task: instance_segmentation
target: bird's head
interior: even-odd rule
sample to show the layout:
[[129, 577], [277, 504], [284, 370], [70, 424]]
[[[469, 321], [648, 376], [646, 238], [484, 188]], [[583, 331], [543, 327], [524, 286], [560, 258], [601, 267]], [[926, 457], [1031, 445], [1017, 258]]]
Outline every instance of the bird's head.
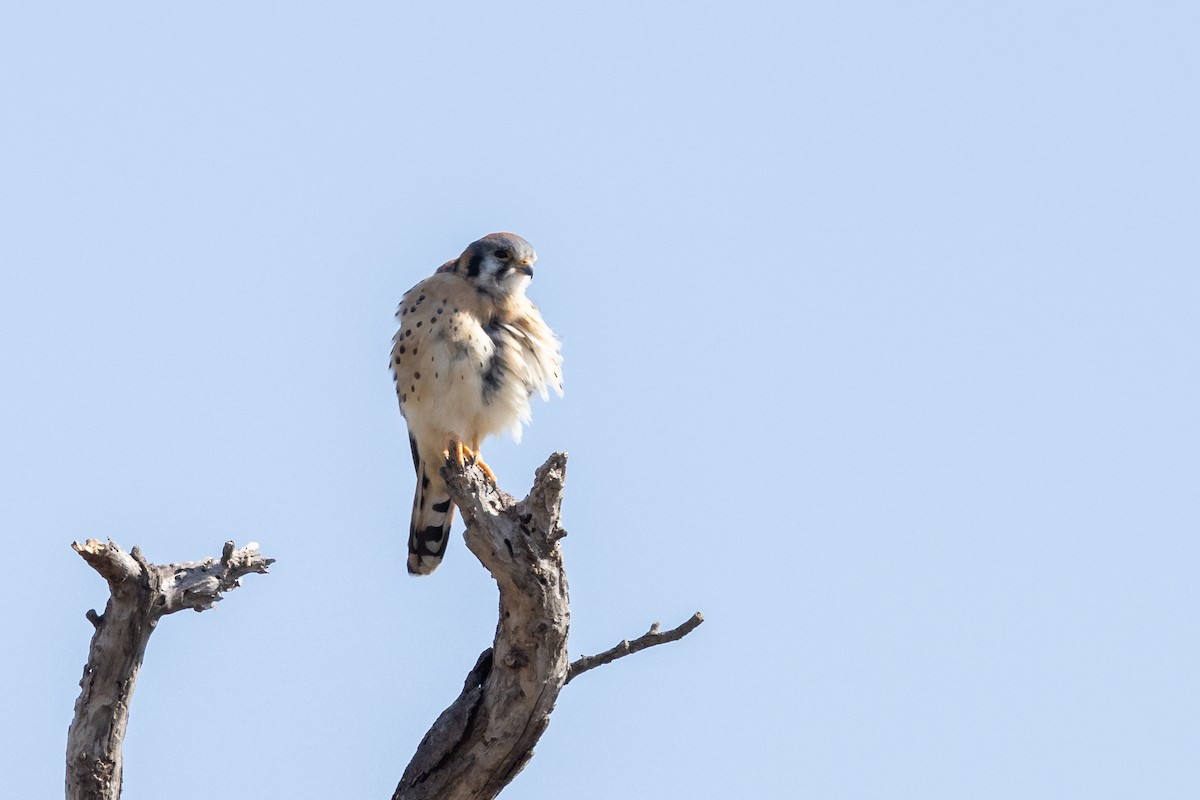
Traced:
[[480, 293], [496, 298], [524, 292], [533, 275], [533, 265], [538, 257], [532, 246], [523, 238], [513, 233], [492, 233], [470, 244], [454, 264], [454, 271], [469, 280]]

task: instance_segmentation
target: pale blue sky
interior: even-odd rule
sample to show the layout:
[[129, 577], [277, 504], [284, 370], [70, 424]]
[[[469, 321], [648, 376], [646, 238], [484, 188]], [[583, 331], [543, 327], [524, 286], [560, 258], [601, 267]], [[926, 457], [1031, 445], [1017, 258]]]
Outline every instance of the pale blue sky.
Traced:
[[512, 229], [542, 255], [530, 293], [564, 341], [567, 398], [538, 406], [523, 444], [494, 440], [485, 451], [506, 489], [523, 495], [534, 469], [554, 448], [570, 451], [564, 550], [573, 599], [572, 656], [703, 611], [709, 621], [689, 638], [589, 674], [567, 688], [534, 759], [508, 792], [512, 797], [879, 798], [1191, 798], [1199, 795], [1199, 402], [1200, 16], [1195, 3], [464, 3], [211, 3], [2, 5], [0, 16], [0, 526], [10, 557], [1, 590], [0, 796], [44, 799], [61, 795], [65, 737], [91, 630], [83, 612], [104, 605], [106, 587], [68, 547], [73, 539], [110, 536], [160, 562], [217, 554], [224, 539], [257, 540], [278, 562], [271, 576], [253, 576], [215, 612], [168, 617], [151, 641], [127, 736], [126, 797], [388, 797], [416, 744], [492, 637], [496, 590], [455, 533], [446, 563], [431, 579], [409, 579], [402, 560], [414, 476], [386, 364], [395, 304], [405, 290], [482, 233]]

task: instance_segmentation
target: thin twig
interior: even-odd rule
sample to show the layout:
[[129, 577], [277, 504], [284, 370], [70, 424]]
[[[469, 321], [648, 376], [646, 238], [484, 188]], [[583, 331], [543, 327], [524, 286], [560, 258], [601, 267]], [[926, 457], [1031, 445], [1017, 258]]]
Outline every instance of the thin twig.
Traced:
[[582, 673], [653, 646], [679, 640], [699, 626], [704, 620], [700, 612], [696, 612], [693, 616], [677, 627], [667, 632], [660, 632], [658, 622], [653, 623], [649, 631], [642, 636], [632, 641], [624, 640], [614, 647], [597, 655], [581, 657], [570, 665], [566, 684]]

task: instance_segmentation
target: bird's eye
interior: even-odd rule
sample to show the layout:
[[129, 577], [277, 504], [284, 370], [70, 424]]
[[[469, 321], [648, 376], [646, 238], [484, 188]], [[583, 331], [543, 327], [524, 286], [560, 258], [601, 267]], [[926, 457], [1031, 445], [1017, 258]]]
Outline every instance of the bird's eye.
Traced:
[[494, 255], [498, 260], [503, 261], [508, 261], [511, 257], [511, 252], [507, 249], [499, 249], [495, 251]]

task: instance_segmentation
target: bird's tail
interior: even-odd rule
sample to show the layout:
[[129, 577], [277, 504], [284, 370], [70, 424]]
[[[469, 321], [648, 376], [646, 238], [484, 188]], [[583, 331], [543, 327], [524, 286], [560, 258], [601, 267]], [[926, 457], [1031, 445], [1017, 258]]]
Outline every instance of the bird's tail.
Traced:
[[428, 575], [434, 571], [443, 558], [454, 514], [454, 508], [441, 476], [423, 460], [418, 460], [417, 469], [418, 478], [413, 508], [409, 540], [408, 573], [415, 575]]

